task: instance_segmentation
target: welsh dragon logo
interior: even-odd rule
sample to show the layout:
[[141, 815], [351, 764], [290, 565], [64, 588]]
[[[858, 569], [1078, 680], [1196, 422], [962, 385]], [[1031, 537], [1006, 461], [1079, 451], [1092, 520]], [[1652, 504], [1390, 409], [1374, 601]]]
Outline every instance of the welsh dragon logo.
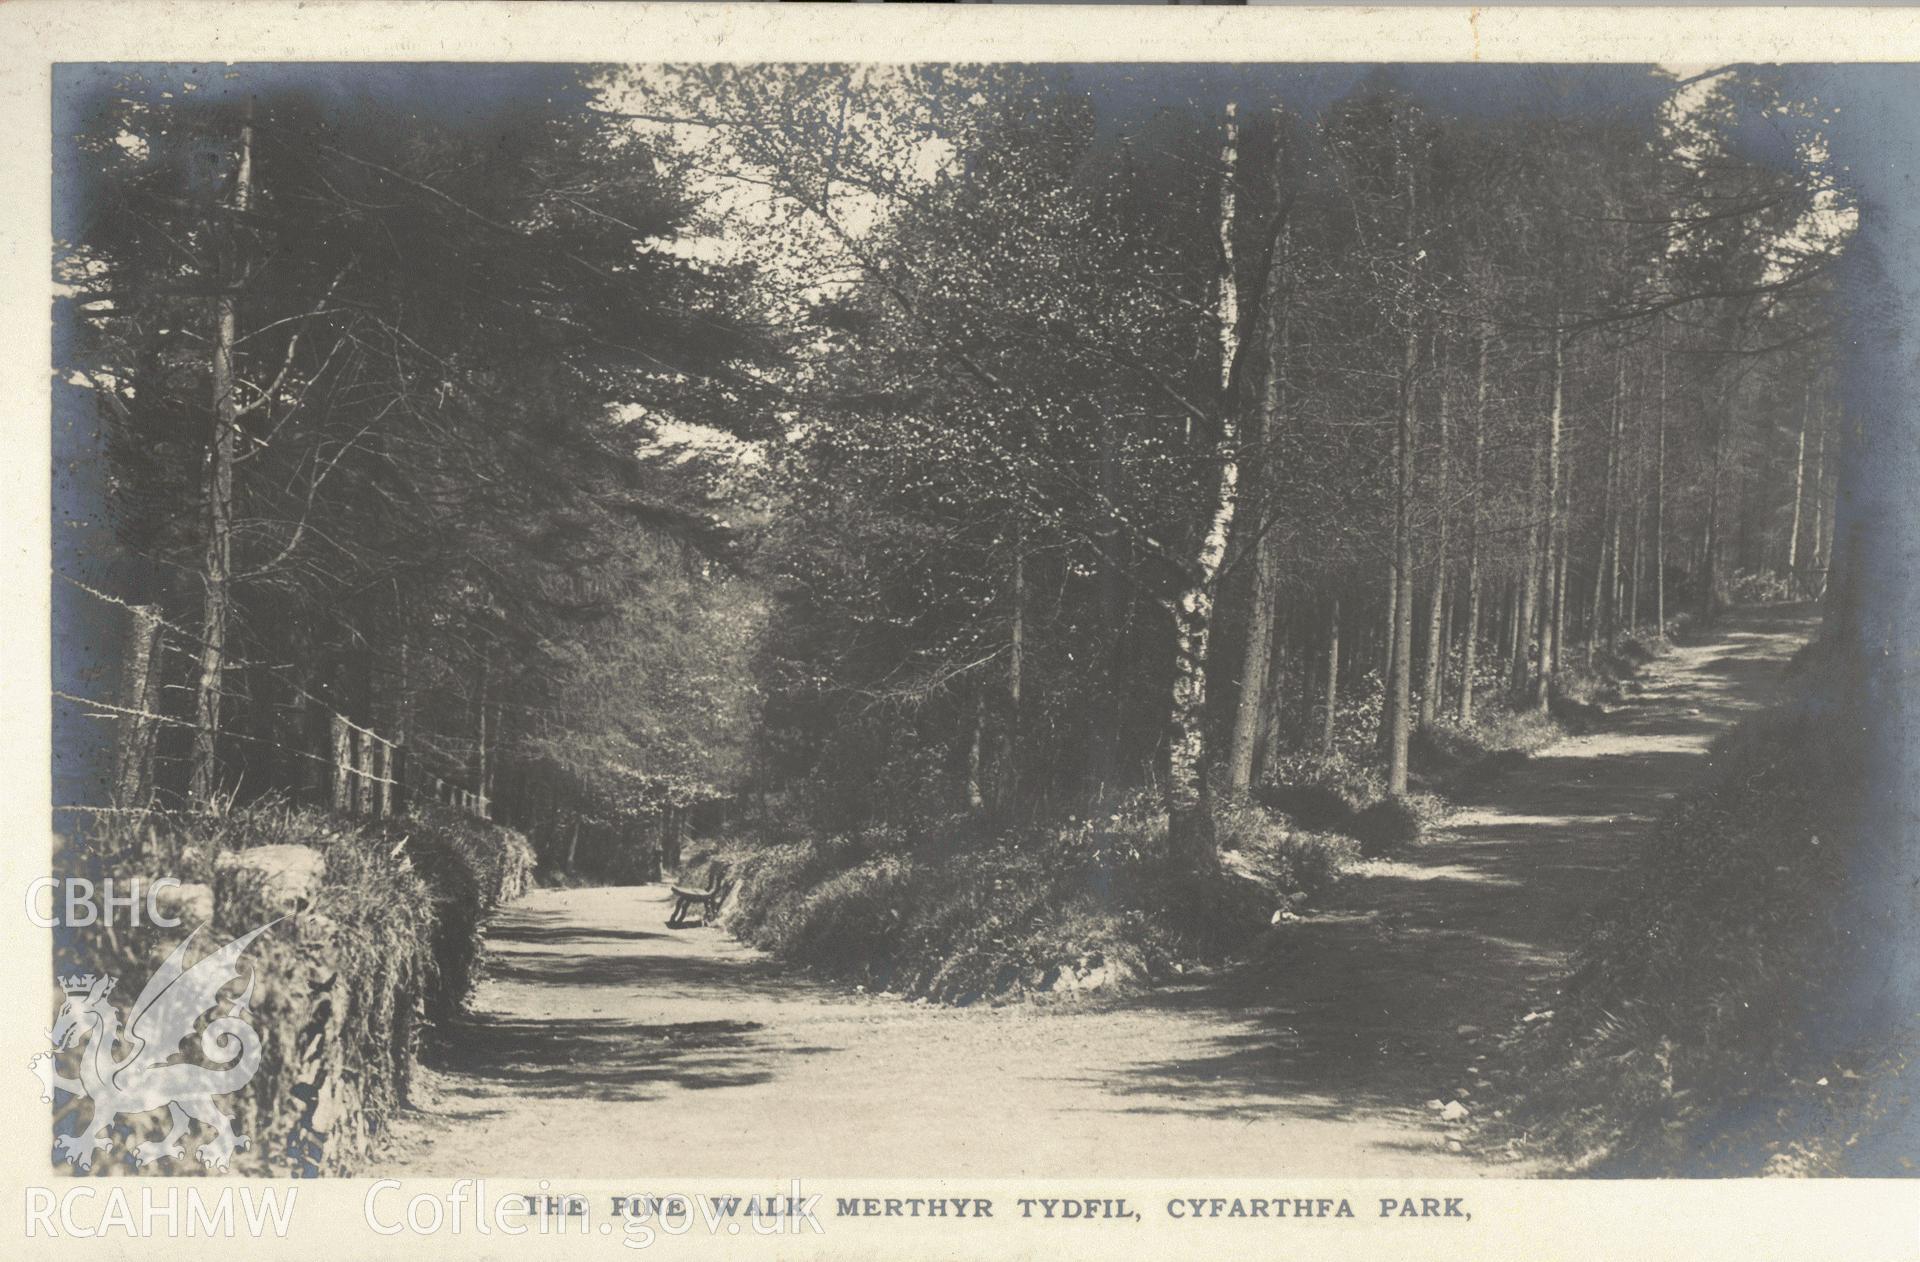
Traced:
[[107, 1131], [117, 1117], [168, 1108], [171, 1126], [163, 1139], [138, 1145], [131, 1155], [142, 1167], [162, 1158], [184, 1158], [181, 1139], [196, 1120], [214, 1130], [214, 1138], [197, 1149], [198, 1160], [213, 1170], [226, 1170], [235, 1151], [246, 1146], [249, 1138], [234, 1134], [231, 1116], [215, 1105], [214, 1098], [236, 1092], [253, 1078], [262, 1059], [259, 1035], [245, 1020], [254, 982], [250, 971], [242, 993], [200, 1031], [200, 1050], [213, 1067], [176, 1060], [184, 1043], [221, 1003], [220, 991], [239, 977], [238, 961], [248, 946], [277, 921], [253, 930], [187, 967], [184, 960], [198, 928], [177, 946], [148, 981], [120, 1027], [121, 1015], [108, 999], [118, 979], [88, 974], [61, 979], [67, 997], [48, 1036], [57, 1053], [81, 1047], [77, 1080], [58, 1073], [54, 1053], [37, 1053], [29, 1064], [43, 1085], [42, 1101], [52, 1102], [55, 1089], [91, 1099], [89, 1124], [77, 1134], [57, 1137], [57, 1153], [83, 1171], [91, 1168], [95, 1150], [113, 1146]]

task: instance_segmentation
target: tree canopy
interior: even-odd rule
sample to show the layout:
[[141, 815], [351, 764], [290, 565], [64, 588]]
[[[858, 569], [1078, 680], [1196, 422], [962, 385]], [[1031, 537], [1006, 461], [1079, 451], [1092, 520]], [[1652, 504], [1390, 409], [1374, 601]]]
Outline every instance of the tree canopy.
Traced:
[[[510, 781], [515, 811], [561, 798], [607, 818], [752, 789], [793, 793], [826, 825], [967, 815], [1008, 826], [1084, 814], [1152, 785], [1203, 856], [1212, 797], [1283, 777], [1307, 753], [1381, 757], [1400, 793], [1411, 733], [1489, 704], [1546, 705], [1570, 658], [1753, 589], [1824, 587], [1842, 423], [1831, 369], [1833, 274], [1855, 214], [1821, 147], [1820, 105], [1781, 72], [1730, 68], [1684, 82], [1651, 68], [1510, 70], [812, 65], [371, 70], [140, 68], [68, 85], [61, 253], [64, 374], [97, 398], [118, 538], [147, 564], [127, 594], [198, 630], [197, 727], [289, 743], [309, 697], [401, 734], [451, 774]], [[226, 780], [277, 775], [232, 739], [218, 749]]]

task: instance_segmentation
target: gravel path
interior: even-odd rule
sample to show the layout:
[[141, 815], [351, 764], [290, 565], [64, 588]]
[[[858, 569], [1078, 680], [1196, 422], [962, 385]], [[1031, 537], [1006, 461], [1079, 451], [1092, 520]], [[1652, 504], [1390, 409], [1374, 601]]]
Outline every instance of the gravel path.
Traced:
[[1718, 638], [1664, 658], [1598, 732], [1564, 741], [1489, 785], [1432, 841], [1401, 861], [1370, 864], [1344, 886], [1338, 904], [1274, 931], [1249, 962], [1121, 1003], [952, 1009], [857, 994], [796, 977], [713, 929], [668, 930], [663, 886], [538, 891], [500, 917], [490, 935], [489, 973], [467, 1018], [426, 1076], [429, 1104], [402, 1124], [381, 1174], [585, 1176], [616, 1175], [625, 1146], [634, 1166], [695, 1176], [1060, 1176], [1516, 1174], [1448, 1151], [1444, 1124], [1423, 1102], [1472, 1084], [1478, 1035], [1511, 1025], [1579, 938], [1582, 919], [1666, 799], [1701, 774], [1709, 741], [1772, 694], [1785, 660], [1812, 628], [1804, 615], [1750, 613], [1730, 620]]

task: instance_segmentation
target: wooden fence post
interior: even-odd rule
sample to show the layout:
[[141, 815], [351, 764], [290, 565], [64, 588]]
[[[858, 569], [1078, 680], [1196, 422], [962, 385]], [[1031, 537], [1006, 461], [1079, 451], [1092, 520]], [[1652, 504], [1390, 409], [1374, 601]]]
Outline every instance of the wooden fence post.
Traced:
[[375, 793], [374, 748], [378, 741], [370, 732], [356, 730], [354, 734], [357, 754], [354, 793], [354, 813], [361, 816], [372, 815], [375, 803]]
[[393, 805], [393, 746], [383, 738], [375, 738], [376, 772], [378, 779], [373, 786], [376, 817], [382, 819], [391, 818]]
[[391, 794], [390, 804], [394, 814], [405, 814], [409, 801], [409, 781], [411, 773], [409, 752], [403, 740], [397, 739], [389, 745], [388, 754], [389, 767], [388, 776], [393, 782], [389, 787]]
[[352, 779], [353, 753], [352, 746], [352, 731], [343, 717], [337, 714], [330, 714], [330, 723], [333, 766], [331, 792], [333, 810], [342, 813], [351, 813], [353, 808]]
[[145, 808], [152, 794], [152, 763], [157, 723], [151, 716], [159, 713], [163, 673], [160, 659], [161, 625], [155, 610], [149, 606], [133, 606], [123, 660], [121, 705], [131, 712], [121, 725], [118, 735], [114, 789], [116, 805], [126, 808]]
[[293, 765], [298, 768], [291, 783], [299, 800], [323, 807], [329, 805], [332, 790], [330, 760], [324, 751], [330, 745], [331, 735], [316, 732], [316, 715], [326, 712], [311, 702], [305, 688], [296, 682], [292, 689], [288, 707], [292, 715], [291, 727], [296, 736], [298, 751], [292, 755]]

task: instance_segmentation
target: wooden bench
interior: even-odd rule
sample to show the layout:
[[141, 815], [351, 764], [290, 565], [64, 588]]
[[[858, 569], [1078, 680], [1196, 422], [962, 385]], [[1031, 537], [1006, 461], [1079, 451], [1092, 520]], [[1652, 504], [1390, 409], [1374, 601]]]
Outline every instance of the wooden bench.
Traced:
[[675, 884], [670, 887], [675, 900], [674, 908], [667, 922], [668, 927], [679, 927], [685, 924], [687, 916], [696, 905], [701, 909], [701, 926], [711, 923], [731, 888], [726, 863], [715, 859], [708, 865], [704, 888]]

